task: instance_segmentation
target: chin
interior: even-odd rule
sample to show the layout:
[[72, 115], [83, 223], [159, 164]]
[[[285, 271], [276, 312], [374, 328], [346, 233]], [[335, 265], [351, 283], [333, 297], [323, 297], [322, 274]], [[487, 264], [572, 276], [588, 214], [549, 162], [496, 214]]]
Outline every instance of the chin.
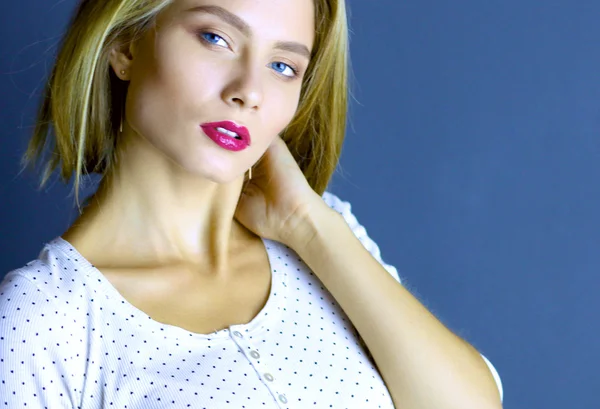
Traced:
[[206, 175], [202, 175], [202, 177], [215, 183], [220, 184], [228, 184], [233, 182], [240, 178], [243, 175], [238, 175], [238, 174], [227, 177], [227, 175], [214, 175], [212, 174], [208, 175], [204, 174]]
[[[199, 178], [208, 180], [218, 184], [226, 184], [234, 182], [243, 176], [243, 171], [241, 174], [239, 169], [235, 169], [224, 164], [216, 164], [209, 161], [202, 161], [198, 160], [187, 166], [182, 166], [189, 174]], [[198, 166], [198, 163], [203, 163], [202, 165]]]

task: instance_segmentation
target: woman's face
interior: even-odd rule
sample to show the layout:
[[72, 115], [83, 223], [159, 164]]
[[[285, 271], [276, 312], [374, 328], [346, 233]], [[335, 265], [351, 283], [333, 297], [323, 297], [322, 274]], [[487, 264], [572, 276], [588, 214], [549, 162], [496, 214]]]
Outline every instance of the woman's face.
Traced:
[[[130, 82], [127, 99], [126, 124], [186, 171], [220, 183], [227, 183], [239, 177], [260, 158], [274, 139], [291, 121], [297, 109], [303, 76], [307, 68], [314, 38], [314, 0], [178, 0], [158, 15], [156, 29], [152, 29], [132, 47], [132, 62], [126, 73]], [[250, 145], [239, 151], [227, 150], [216, 143], [207, 135], [218, 131], [200, 125], [228, 120], [247, 129], [251, 139]], [[114, 66], [118, 76], [120, 69]]]

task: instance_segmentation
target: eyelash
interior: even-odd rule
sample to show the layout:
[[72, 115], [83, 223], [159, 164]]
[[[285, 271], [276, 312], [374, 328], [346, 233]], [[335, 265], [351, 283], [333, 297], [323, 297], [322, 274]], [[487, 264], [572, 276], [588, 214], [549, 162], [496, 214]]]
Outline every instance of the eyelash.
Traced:
[[[201, 31], [197, 33], [200, 40], [210, 45], [217, 45], [209, 41], [203, 35], [211, 35], [219, 38], [226, 42], [227, 42], [223, 37], [213, 32], [209, 31]], [[279, 61], [275, 62], [277, 63], [284, 64], [292, 70], [294, 74], [293, 76], [289, 76], [281, 74], [286, 80], [292, 80], [298, 77], [301, 71], [296, 67], [290, 64]]]

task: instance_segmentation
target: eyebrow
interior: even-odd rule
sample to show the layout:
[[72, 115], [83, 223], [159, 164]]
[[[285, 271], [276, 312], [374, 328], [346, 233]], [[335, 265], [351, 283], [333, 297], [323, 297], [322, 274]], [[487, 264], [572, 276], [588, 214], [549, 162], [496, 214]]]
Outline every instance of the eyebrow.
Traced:
[[[198, 13], [208, 13], [216, 16], [228, 24], [234, 27], [248, 37], [252, 37], [252, 30], [249, 24], [241, 18], [233, 13], [219, 6], [211, 5], [206, 5], [204, 6], [199, 6], [186, 10], [187, 12]], [[279, 41], [275, 43], [275, 48], [280, 50], [292, 52], [300, 55], [310, 60], [311, 58], [311, 52], [308, 47], [300, 43], [291, 41]]]

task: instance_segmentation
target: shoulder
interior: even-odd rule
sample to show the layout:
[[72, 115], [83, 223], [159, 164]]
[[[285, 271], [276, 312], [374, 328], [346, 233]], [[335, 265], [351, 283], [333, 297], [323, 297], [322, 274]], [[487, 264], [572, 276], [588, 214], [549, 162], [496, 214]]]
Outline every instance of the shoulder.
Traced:
[[68, 333], [70, 337], [83, 336], [88, 309], [85, 305], [87, 287], [80, 273], [77, 265], [55, 245], [55, 240], [44, 246], [37, 258], [20, 267], [9, 272], [0, 282], [0, 315], [2, 322], [0, 333], [16, 342], [20, 339], [34, 341], [39, 339], [60, 341]]
[[61, 251], [57, 245], [55, 240], [44, 246], [37, 258], [20, 267], [9, 272], [0, 282], [0, 308], [3, 312], [7, 310], [13, 313], [10, 319], [15, 319], [14, 313], [25, 310], [44, 317], [45, 321], [64, 320], [64, 316], [68, 314], [71, 318], [82, 318], [85, 312], [79, 309], [71, 308], [78, 300], [84, 298], [83, 294], [87, 289], [81, 285], [81, 278], [85, 276], [79, 270], [75, 261]]
[[323, 201], [332, 209], [343, 216], [343, 217], [354, 231], [357, 227], [363, 227], [359, 225], [355, 215], [353, 214], [352, 209], [351, 202], [344, 200], [337, 195], [329, 191], [325, 191], [322, 196]]
[[[4, 397], [9, 407], [23, 406], [29, 404], [35, 407], [43, 407], [49, 403], [51, 407], [74, 407], [78, 405], [76, 390], [81, 387], [80, 375], [84, 364], [85, 346], [82, 327], [83, 323], [75, 318], [72, 310], [58, 303], [51, 294], [45, 293], [38, 284], [46, 282], [44, 276], [46, 272], [41, 264], [33, 262], [22, 268], [9, 272], [0, 283], [0, 376], [3, 380], [0, 386], [0, 396]], [[41, 381], [54, 383], [52, 388], [43, 388], [44, 384], [32, 381], [39, 376]]]
[[322, 196], [322, 198], [327, 205], [333, 209], [341, 213], [346, 210], [349, 211], [351, 206], [349, 202], [343, 200], [337, 195], [329, 191], [325, 191]]
[[[322, 198], [327, 205], [332, 209], [341, 214], [346, 222], [358, 238], [362, 240], [362, 238], [368, 238], [365, 227], [361, 225], [352, 210], [351, 202], [342, 199], [337, 195], [327, 191], [322, 196]], [[375, 243], [367, 243], [371, 245]]]
[[363, 245], [380, 264], [399, 282], [401, 281], [398, 271], [394, 266], [385, 262], [382, 257], [380, 249], [376, 242], [367, 233], [367, 229], [360, 223], [355, 215], [352, 211], [352, 207], [350, 202], [342, 199], [337, 195], [329, 191], [325, 191], [321, 197], [328, 206], [343, 216], [344, 219], [354, 234]]

